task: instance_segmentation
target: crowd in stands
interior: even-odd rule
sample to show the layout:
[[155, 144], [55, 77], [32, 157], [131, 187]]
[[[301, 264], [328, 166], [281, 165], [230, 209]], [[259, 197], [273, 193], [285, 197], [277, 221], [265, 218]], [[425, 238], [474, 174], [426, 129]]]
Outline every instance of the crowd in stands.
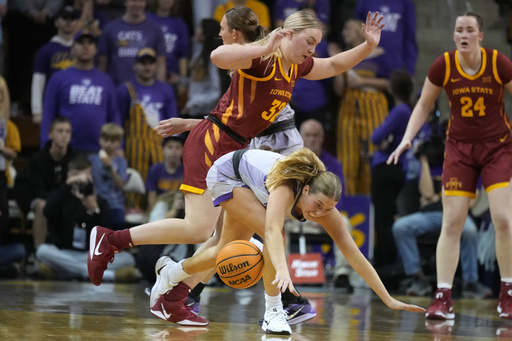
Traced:
[[[89, 232], [96, 224], [122, 230], [130, 225], [125, 213], [139, 211], [144, 221], [184, 216], [184, 199], [178, 189], [183, 177], [181, 158], [186, 134], [163, 138], [153, 130], [160, 121], [176, 117], [202, 119], [214, 108], [224, 91], [228, 72], [210, 63], [210, 53], [224, 42], [219, 36], [222, 17], [231, 8], [245, 5], [257, 13], [261, 25], [270, 31], [282, 25], [285, 18], [297, 10], [313, 11], [324, 25], [324, 39], [316, 48], [316, 57], [326, 57], [363, 43], [362, 22], [369, 11], [383, 13], [385, 26], [379, 47], [365, 60], [348, 72], [334, 78], [320, 81], [298, 80], [290, 104], [295, 111], [295, 123], [308, 147], [343, 180], [343, 197], [336, 209], [342, 210], [344, 201], [355, 195], [369, 196], [374, 206], [376, 239], [374, 261], [377, 270], [407, 260], [403, 265], [404, 292], [417, 295], [431, 294], [433, 283], [422, 270], [416, 239], [427, 233], [439, 234], [441, 228], [438, 178], [440, 163], [420, 153], [404, 154], [399, 165], [387, 165], [385, 161], [401, 140], [413, 108], [412, 95], [417, 56], [415, 7], [412, 0], [389, 1], [385, 0], [191, 0], [2, 0], [0, 4], [1, 31], [0, 38], [0, 163], [0, 277], [21, 275], [21, 266], [32, 252], [37, 271], [30, 275], [46, 278], [87, 280], [86, 261]], [[105, 281], [137, 280], [142, 277], [154, 282], [153, 264], [163, 253], [180, 259], [190, 256], [194, 247], [161, 246], [141, 246], [133, 253], [123, 252], [105, 274]], [[487, 297], [491, 292], [479, 283], [476, 261], [477, 227], [470, 214], [462, 236], [461, 255], [465, 295], [469, 297]], [[40, 150], [29, 156], [13, 182], [10, 173], [13, 161], [22, 150], [18, 129], [9, 117], [28, 117], [40, 130]], [[25, 217], [31, 212], [32, 240], [22, 240], [10, 231], [8, 200], [14, 200]], [[343, 255], [337, 253], [334, 286], [353, 292]], [[142, 177], [143, 189], [138, 191], [126, 190], [131, 176], [130, 169]], [[423, 145], [438, 133], [429, 123], [426, 134], [419, 134], [415, 144]], [[404, 213], [399, 208], [410, 202], [419, 202], [414, 209]], [[437, 143], [429, 153], [439, 155], [445, 146]], [[435, 224], [421, 230], [419, 222]], [[424, 187], [426, 176], [434, 186]], [[404, 188], [410, 189], [407, 195], [400, 195]]]

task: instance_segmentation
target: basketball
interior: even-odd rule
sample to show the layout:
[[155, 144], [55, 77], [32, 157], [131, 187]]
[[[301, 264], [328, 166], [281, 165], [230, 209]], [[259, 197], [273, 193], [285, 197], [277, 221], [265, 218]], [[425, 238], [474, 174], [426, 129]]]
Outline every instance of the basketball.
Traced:
[[226, 284], [231, 287], [238, 289], [248, 288], [256, 284], [263, 275], [264, 263], [263, 255], [257, 246], [248, 241], [242, 240], [238, 240], [229, 243], [222, 248], [216, 259], [216, 267], [219, 278]]

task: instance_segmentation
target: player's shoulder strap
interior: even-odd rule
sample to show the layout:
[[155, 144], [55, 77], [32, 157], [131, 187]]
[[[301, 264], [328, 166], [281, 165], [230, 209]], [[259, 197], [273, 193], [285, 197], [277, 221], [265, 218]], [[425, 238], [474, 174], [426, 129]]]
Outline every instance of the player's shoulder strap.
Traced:
[[240, 162], [243, 155], [248, 149], [246, 148], [244, 149], [238, 150], [233, 153], [233, 166], [235, 174], [237, 178], [237, 179], [241, 180], [241, 176], [239, 170]]

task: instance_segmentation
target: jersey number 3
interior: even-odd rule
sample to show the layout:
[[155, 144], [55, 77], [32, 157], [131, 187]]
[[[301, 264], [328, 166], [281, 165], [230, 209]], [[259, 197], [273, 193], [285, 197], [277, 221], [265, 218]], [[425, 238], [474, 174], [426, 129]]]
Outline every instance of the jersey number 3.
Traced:
[[270, 111], [263, 111], [261, 116], [264, 120], [268, 121], [273, 122], [277, 116], [279, 112], [283, 109], [286, 104], [285, 102], [280, 101], [276, 99], [275, 98], [273, 102], [272, 103], [272, 107], [268, 110]]
[[486, 108], [484, 102], [484, 98], [482, 97], [478, 97], [478, 98], [474, 104], [473, 101], [471, 97], [464, 96], [460, 98], [461, 106], [461, 113], [462, 117], [474, 117], [474, 113], [478, 111], [478, 116], [485, 116], [485, 110]]

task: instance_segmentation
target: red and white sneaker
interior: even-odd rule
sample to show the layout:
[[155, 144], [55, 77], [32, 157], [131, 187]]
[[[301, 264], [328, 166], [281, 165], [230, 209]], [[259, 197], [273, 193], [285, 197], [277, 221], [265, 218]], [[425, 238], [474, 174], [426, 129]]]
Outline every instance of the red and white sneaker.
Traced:
[[501, 286], [498, 304], [497, 310], [501, 318], [508, 319], [512, 319], [512, 283], [501, 282]]
[[160, 296], [155, 305], [151, 309], [151, 313], [157, 317], [167, 321], [175, 323], [184, 326], [205, 326], [209, 324], [209, 321], [200, 317], [192, 312], [185, 302], [186, 299], [191, 289], [187, 285], [181, 282], [166, 294]]
[[110, 243], [109, 237], [114, 231], [100, 226], [96, 226], [91, 230], [90, 239], [90, 244], [88, 261], [87, 262], [88, 272], [91, 282], [98, 287], [102, 282], [103, 276], [109, 262], [112, 263], [114, 260], [114, 254], [120, 252], [119, 249]]
[[433, 303], [427, 308], [425, 316], [427, 319], [448, 320], [454, 319], [455, 315], [453, 311], [453, 301], [451, 295], [451, 289], [440, 288], [436, 291], [435, 295], [435, 299]]

